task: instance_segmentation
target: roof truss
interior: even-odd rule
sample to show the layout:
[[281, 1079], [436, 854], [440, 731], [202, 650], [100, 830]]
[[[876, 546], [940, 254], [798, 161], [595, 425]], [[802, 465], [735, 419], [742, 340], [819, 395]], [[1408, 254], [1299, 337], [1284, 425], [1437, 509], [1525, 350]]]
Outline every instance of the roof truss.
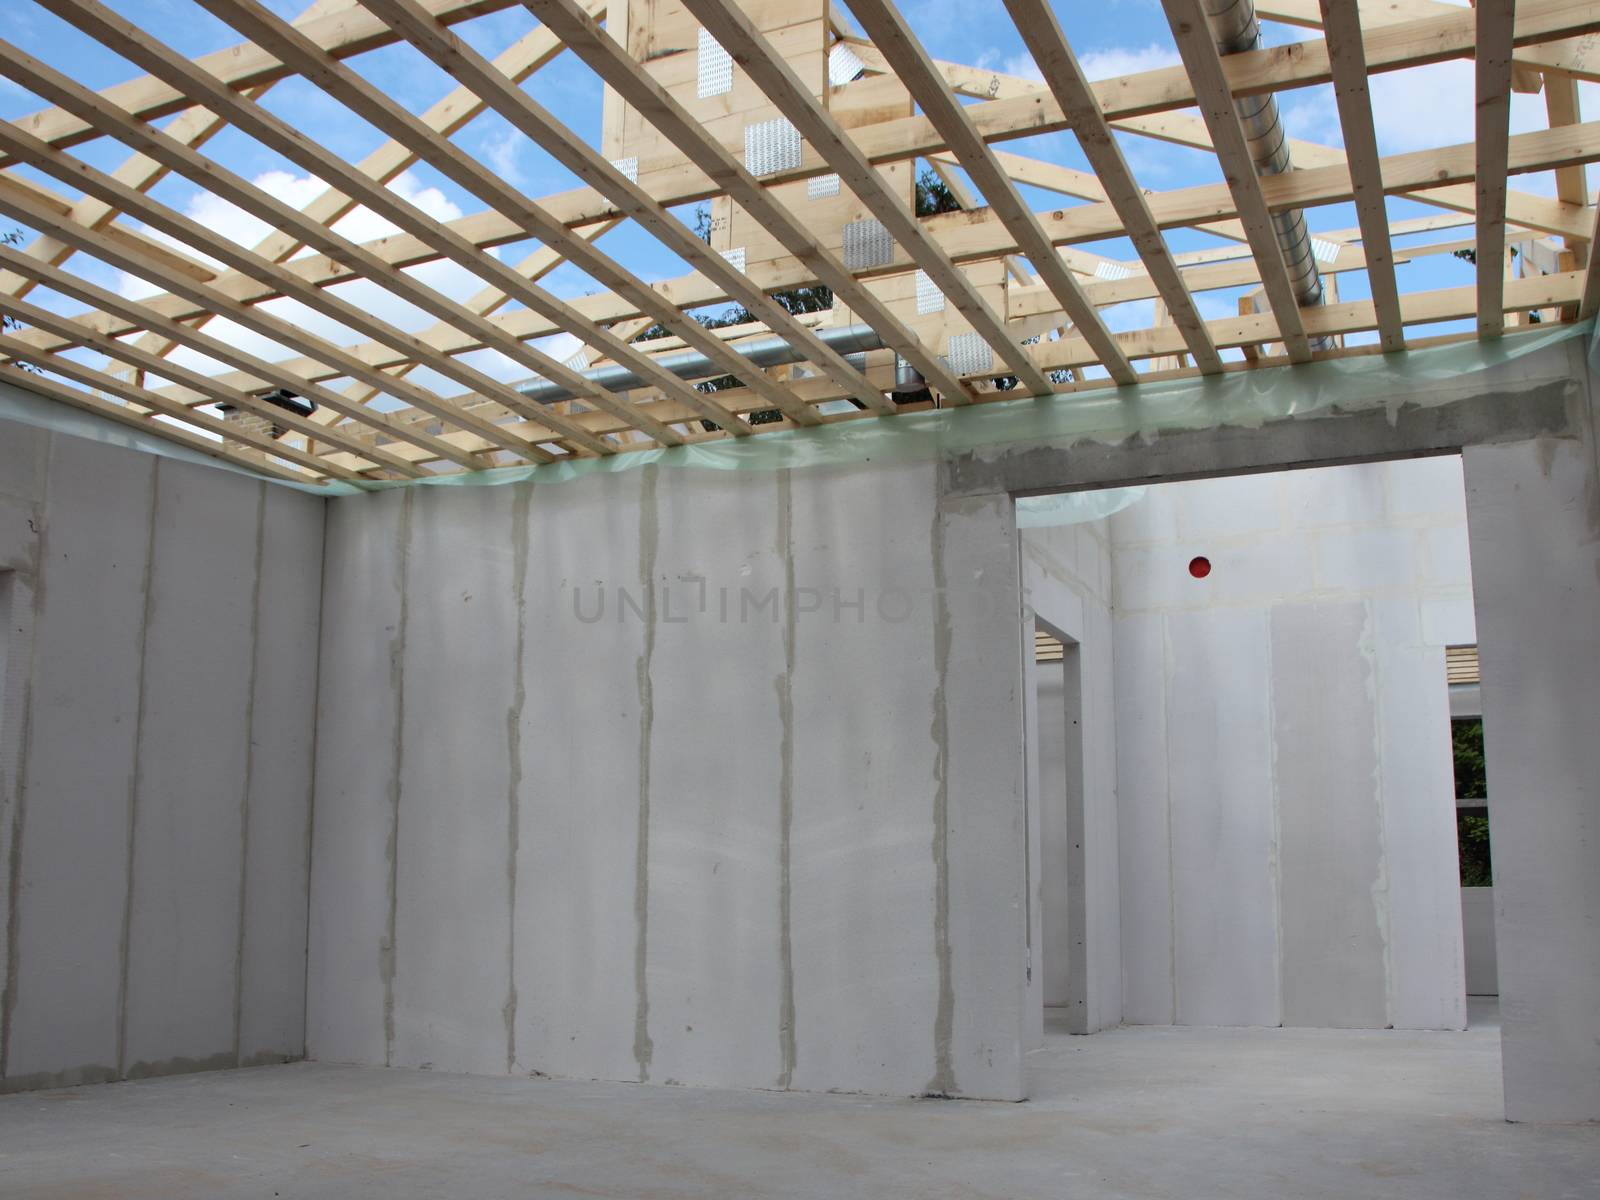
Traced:
[[[1580, 41], [1600, 29], [1592, 0], [1480, 0], [1474, 10], [1428, 1], [1258, 0], [1258, 15], [1323, 32], [1295, 45], [1221, 54], [1199, 0], [1163, 0], [1182, 66], [1089, 81], [1049, 3], [1006, 0], [1040, 80], [935, 59], [891, 0], [846, 0], [865, 37], [821, 0], [320, 0], [292, 23], [252, 0], [192, 0], [239, 33], [240, 45], [192, 60], [96, 0], [35, 1], [146, 74], [95, 93], [62, 67], [0, 41], [0, 71], [47, 107], [0, 127], [0, 214], [32, 235], [23, 245], [0, 245], [0, 311], [19, 327], [0, 333], [0, 372], [48, 396], [280, 478], [316, 484], [575, 459], [947, 405], [1139, 383], [1140, 379], [1365, 352], [1346, 337], [1374, 332], [1384, 353], [1404, 350], [1408, 327], [1464, 320], [1484, 339], [1519, 321], [1584, 319], [1600, 305], [1592, 248], [1598, 230], [1583, 167], [1600, 156], [1600, 124], [1582, 121], [1577, 86], [1597, 80]], [[1384, 156], [1375, 130], [1370, 76], [1454, 59], [1475, 61], [1475, 142]], [[1332, 83], [1344, 149], [1289, 139], [1295, 171], [1260, 175], [1238, 102]], [[1317, 233], [1322, 279], [1364, 274], [1372, 298], [1303, 305], [1274, 218], [1353, 201], [1358, 228]], [[486, 113], [538, 146], [582, 185], [535, 197], [465, 147], [461, 133]], [[276, 115], [271, 89], [298, 77], [382, 138], [356, 163]], [[540, 103], [539, 72], [567, 47], [608, 88], [599, 145]], [[1140, 184], [1125, 148], [1130, 138], [1177, 143], [1215, 156], [1222, 182], [1152, 192]], [[303, 204], [228, 168], [207, 147], [239, 134], [325, 189]], [[362, 72], [372, 53], [411, 54], [455, 80], [415, 113]], [[235, 206], [270, 230], [247, 246], [164, 200], [167, 179]], [[1474, 285], [1404, 293], [1396, 266], [1462, 250], [1476, 255]], [[395, 188], [404, 173], [422, 166], [475, 205], [464, 215], [431, 215]], [[919, 215], [909, 183], [924, 162], [945, 182], [961, 211]], [[1087, 171], [1004, 148], [1012, 139], [1056, 134], [1084, 156]], [[493, 59], [459, 34], [487, 15], [525, 28]], [[1543, 89], [1550, 128], [1511, 134], [1510, 93]], [[628, 260], [640, 237], [684, 269], [664, 279]], [[1107, 311], [1133, 301], [1156, 301], [1155, 324], [1113, 328]], [[1207, 315], [1206, 292], [1258, 289], [1238, 316]], [[96, 140], [124, 151], [122, 165], [103, 170], [75, 149]], [[1447, 210], [1436, 218], [1391, 219], [1392, 197]], [[581, 295], [551, 287], [559, 270], [576, 270], [601, 289]], [[1517, 188], [1516, 176], [1554, 170], [1554, 197]], [[725, 329], [701, 320], [704, 309], [731, 304], [742, 310]], [[144, 282], [146, 295], [103, 286], [107, 269]], [[1454, 226], [1471, 224], [1471, 237], [1401, 244]], [[360, 214], [392, 230], [377, 237], [350, 231]], [[694, 230], [684, 210], [705, 205], [710, 229]], [[727, 73], [704, 85], [721, 52]], [[1208, 248], [1174, 251], [1177, 235]]]

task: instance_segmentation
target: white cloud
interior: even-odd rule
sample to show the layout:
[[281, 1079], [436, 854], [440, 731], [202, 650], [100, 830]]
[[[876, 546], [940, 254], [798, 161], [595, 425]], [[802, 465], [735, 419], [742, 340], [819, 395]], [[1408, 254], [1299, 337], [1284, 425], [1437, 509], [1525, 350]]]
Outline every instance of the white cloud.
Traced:
[[1154, 309], [1152, 300], [1133, 300], [1108, 306], [1100, 310], [1102, 320], [1112, 332], [1126, 332], [1148, 328], [1154, 324]]
[[1080, 65], [1086, 77], [1091, 81], [1107, 79], [1122, 75], [1149, 71], [1181, 65], [1181, 59], [1175, 48], [1154, 43], [1141, 47], [1116, 47], [1087, 51], [1079, 56]]
[[[1368, 81], [1374, 122], [1381, 153], [1394, 154], [1474, 142], [1476, 134], [1474, 64], [1466, 59], [1373, 74]], [[1343, 145], [1337, 109], [1325, 88], [1281, 95], [1286, 125], [1292, 134], [1331, 145]], [[1544, 94], [1513, 93], [1511, 99], [1511, 129], [1514, 134], [1548, 128]], [[1584, 83], [1579, 87], [1582, 107], [1592, 114], [1600, 104], [1600, 85]]]
[[519, 186], [526, 181], [519, 164], [522, 137], [516, 130], [508, 128], [498, 134], [485, 139], [480, 150], [487, 164], [492, 167], [498, 177], [507, 182]]
[[[999, 73], [1028, 79], [1043, 83], [1042, 73], [1031, 55], [1026, 50], [1019, 54], [1003, 58], [999, 66]], [[989, 63], [981, 60], [978, 65], [984, 69], [995, 69], [990, 65], [993, 60], [991, 56], [986, 54], [983, 58], [989, 58]]]
[[[1145, 46], [1111, 47], [1083, 52], [1079, 57], [1079, 64], [1087, 78], [1093, 81], [1180, 65], [1181, 59], [1175, 49], [1152, 43]], [[1042, 72], [1027, 50], [1008, 56], [989, 48], [978, 55], [974, 65], [983, 70], [997, 70], [1002, 74], [1043, 82]]]

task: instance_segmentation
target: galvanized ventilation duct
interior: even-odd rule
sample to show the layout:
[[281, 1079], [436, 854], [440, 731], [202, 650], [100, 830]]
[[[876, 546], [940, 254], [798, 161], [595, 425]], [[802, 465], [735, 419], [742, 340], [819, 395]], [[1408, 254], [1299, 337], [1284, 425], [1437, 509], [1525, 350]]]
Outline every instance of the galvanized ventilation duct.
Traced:
[[[1258, 176], [1284, 173], [1293, 167], [1276, 97], [1269, 93], [1234, 99], [1234, 105], [1244, 131]], [[1324, 303], [1324, 289], [1302, 209], [1274, 213], [1272, 218], [1294, 292], [1301, 306], [1315, 306]], [[1205, 12], [1220, 54], [1224, 55], [1259, 49], [1263, 40], [1253, 0], [1205, 0]], [[1335, 343], [1328, 337], [1313, 337], [1311, 343], [1314, 349], [1331, 349]]]
[[[870, 325], [858, 324], [844, 327], [821, 328], [815, 331], [819, 339], [859, 370], [865, 365], [865, 352], [882, 348], [882, 339]], [[783, 338], [774, 336], [731, 347], [754, 367], [768, 367], [801, 361], [806, 356]], [[656, 364], [679, 379], [697, 380], [726, 374], [726, 370], [699, 351], [687, 351], [657, 357]], [[621, 391], [648, 386], [648, 382], [626, 367], [614, 365], [582, 372], [583, 377], [609, 391]], [[573, 392], [561, 385], [541, 378], [515, 386], [520, 394], [540, 404], [573, 398]]]

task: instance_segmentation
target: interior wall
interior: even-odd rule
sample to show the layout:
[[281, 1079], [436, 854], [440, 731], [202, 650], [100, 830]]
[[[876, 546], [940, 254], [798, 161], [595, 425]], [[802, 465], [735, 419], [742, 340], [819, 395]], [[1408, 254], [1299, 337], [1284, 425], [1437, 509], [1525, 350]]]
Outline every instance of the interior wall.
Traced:
[[1595, 716], [1600, 707], [1600, 448], [1594, 375], [1574, 365], [1587, 394], [1578, 402], [1584, 436], [1473, 447], [1464, 452], [1477, 610], [1494, 887], [1498, 989], [1500, 994], [1506, 1115], [1509, 1120], [1600, 1122], [1600, 758]]
[[[1129, 1023], [1461, 1028], [1465, 1022], [1462, 941], [1444, 646], [1475, 641], [1460, 460], [1446, 457], [1169, 484], [1112, 518], [1124, 1017]], [[1188, 566], [1197, 554], [1210, 558], [1210, 576], [1195, 579]]]
[[10, 647], [0, 741], [0, 870], [5, 948], [0, 1006], [0, 1087], [10, 1091], [302, 1057], [306, 894], [323, 501], [220, 470], [0, 421], [0, 569], [11, 571]]
[[[1051, 1001], [1049, 952], [1060, 944], [1043, 930], [1047, 913], [1082, 933], [1083, 1012], [1069, 1018], [1074, 1032], [1090, 1033], [1119, 1024], [1122, 1019], [1121, 953], [1117, 783], [1117, 706], [1113, 666], [1112, 569], [1109, 525], [1104, 521], [1023, 530], [1021, 540], [1027, 609], [1077, 643], [1082, 787], [1082, 880], [1083, 912], [1075, 918], [1064, 900], [1068, 875], [1066, 791], [1054, 785], [1051, 767], [1039, 771], [1039, 803], [1031, 807], [1032, 944], [1040, 948], [1032, 975], [1028, 1015], [1031, 1030], [1042, 1039], [1042, 1007]], [[1062, 747], [1050, 736], [1042, 705], [1039, 716], [1030, 720], [1032, 769], [1042, 766], [1042, 757]], [[1038, 671], [1059, 674], [1059, 668], [1041, 664]]]
[[874, 467], [798, 474], [636, 471], [545, 487], [408, 489], [338, 501], [331, 509], [321, 679], [308, 1000], [311, 1057], [437, 1069], [712, 1085], [1020, 1098], [1023, 965], [1020, 645], [1015, 532], [1004, 496], [940, 503], [935, 467]]
[[1038, 890], [1040, 898], [1041, 935], [1036, 956], [1043, 991], [1042, 1004], [1047, 1007], [1065, 1008], [1072, 1000], [1071, 944], [1072, 912], [1069, 861], [1071, 857], [1071, 822], [1068, 817], [1069, 788], [1081, 787], [1081, 765], [1076, 760], [1071, 764], [1078, 780], [1069, 779], [1067, 736], [1066, 663], [1039, 663], [1037, 676], [1040, 833], [1041, 868]]

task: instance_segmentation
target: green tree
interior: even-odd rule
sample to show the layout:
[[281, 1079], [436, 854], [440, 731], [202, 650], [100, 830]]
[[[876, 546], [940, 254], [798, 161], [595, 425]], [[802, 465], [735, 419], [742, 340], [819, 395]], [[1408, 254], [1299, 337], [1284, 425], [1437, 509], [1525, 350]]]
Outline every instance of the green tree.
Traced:
[[1464, 799], [1484, 799], [1487, 795], [1482, 718], [1452, 720], [1452, 734], [1454, 762], [1455, 796]]
[[924, 167], [918, 174], [915, 187], [915, 212], [918, 217], [923, 217], [961, 210], [961, 206], [953, 192], [933, 170]]
[[1457, 818], [1460, 873], [1460, 884], [1464, 887], [1483, 887], [1492, 886], [1492, 868], [1488, 816], [1459, 812]]
[[[1487, 794], [1482, 718], [1452, 720], [1455, 793], [1458, 800], [1486, 800]], [[1492, 886], [1492, 866], [1488, 819], [1485, 813], [1460, 808], [1457, 813], [1459, 871], [1461, 887]]]

